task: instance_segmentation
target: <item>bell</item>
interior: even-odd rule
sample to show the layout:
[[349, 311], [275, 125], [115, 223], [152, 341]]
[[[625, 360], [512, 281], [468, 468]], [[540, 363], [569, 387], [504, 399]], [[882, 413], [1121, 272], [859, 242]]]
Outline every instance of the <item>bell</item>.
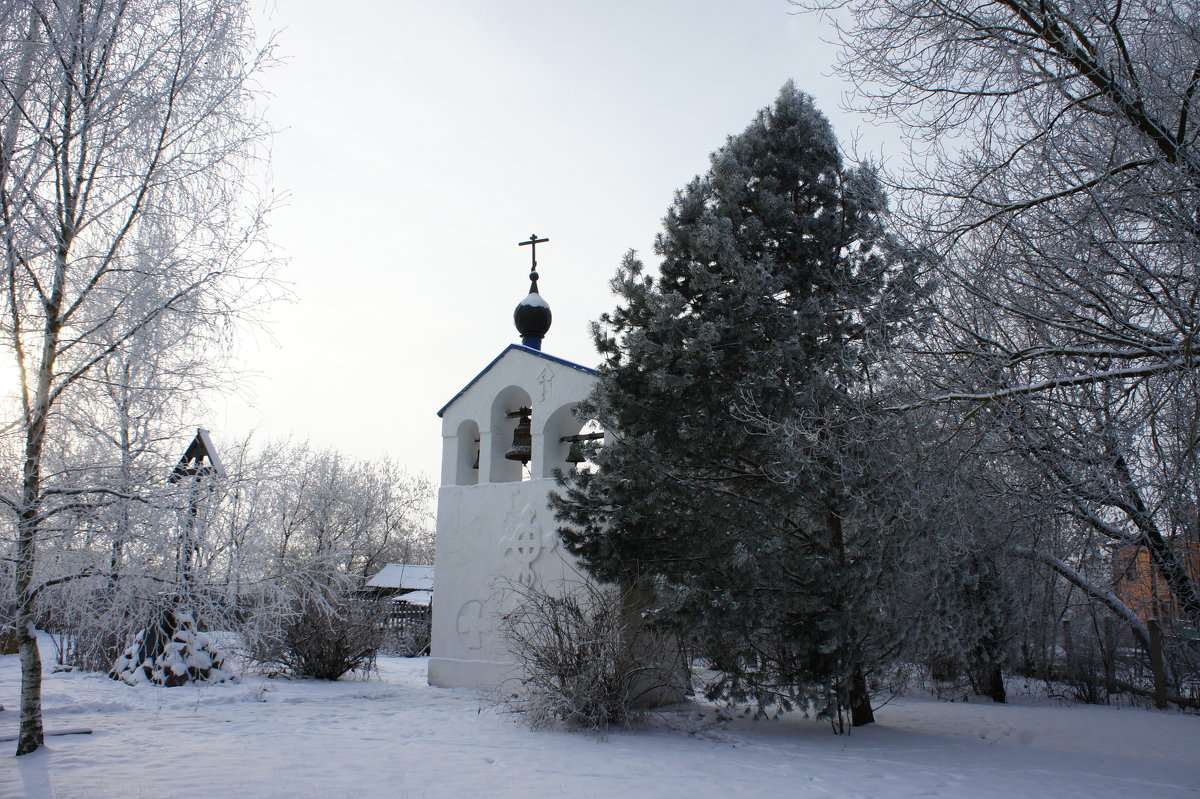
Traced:
[[580, 433], [575, 435], [565, 436], [558, 440], [562, 443], [568, 443], [570, 444], [566, 462], [572, 464], [572, 468], [577, 468], [579, 464], [585, 462], [587, 459], [581, 446], [581, 442], [588, 441], [598, 441], [603, 439], [603, 432], [592, 432], [590, 433]]
[[566, 458], [566, 462], [572, 464], [573, 468], [586, 461], [586, 458], [578, 442], [573, 440], [570, 445], [568, 454]]
[[479, 448], [480, 439], [476, 437], [475, 442], [476, 448], [474, 462], [472, 466], [472, 470], [479, 470], [480, 452], [480, 446]]
[[531, 457], [532, 443], [531, 432], [530, 409], [523, 408], [519, 411], [520, 420], [514, 432], [514, 436], [512, 445], [505, 454], [505, 458], [510, 460], [519, 461], [523, 464], [529, 463]]

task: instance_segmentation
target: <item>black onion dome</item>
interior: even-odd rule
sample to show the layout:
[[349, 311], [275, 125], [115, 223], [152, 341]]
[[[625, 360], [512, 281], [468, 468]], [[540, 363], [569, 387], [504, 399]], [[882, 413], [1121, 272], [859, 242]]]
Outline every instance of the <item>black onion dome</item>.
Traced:
[[531, 272], [530, 277], [531, 281], [530, 292], [517, 306], [514, 312], [514, 323], [526, 345], [538, 347], [551, 326], [552, 316], [550, 307], [538, 291], [537, 282], [538, 276], [537, 272]]

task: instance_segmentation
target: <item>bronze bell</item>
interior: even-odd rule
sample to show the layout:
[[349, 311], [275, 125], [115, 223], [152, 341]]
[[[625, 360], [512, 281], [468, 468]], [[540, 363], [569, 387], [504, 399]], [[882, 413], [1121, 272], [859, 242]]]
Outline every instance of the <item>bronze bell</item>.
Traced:
[[475, 442], [475, 453], [474, 462], [472, 466], [473, 470], [479, 470], [480, 452], [480, 439], [476, 437]]
[[565, 460], [568, 463], [572, 464], [573, 467], [577, 467], [581, 463], [585, 462], [586, 458], [578, 441], [571, 441], [569, 451]]
[[531, 458], [532, 445], [531, 428], [531, 408], [522, 408], [517, 412], [520, 416], [520, 420], [514, 432], [514, 436], [512, 445], [505, 454], [505, 458], [510, 460], [519, 461], [523, 464], [527, 464]]

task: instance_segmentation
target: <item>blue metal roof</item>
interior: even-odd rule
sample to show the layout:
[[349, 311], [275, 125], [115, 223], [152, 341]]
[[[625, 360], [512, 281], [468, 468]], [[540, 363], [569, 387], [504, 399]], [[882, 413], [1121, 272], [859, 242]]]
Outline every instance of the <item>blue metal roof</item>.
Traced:
[[436, 413], [441, 418], [445, 411], [487, 373], [497, 363], [509, 352], [513, 350], [524, 352], [549, 361], [592, 375], [596, 375], [596, 370], [581, 365], [546, 353], [536, 349], [519, 344], [510, 344], [470, 381], [448, 402]]

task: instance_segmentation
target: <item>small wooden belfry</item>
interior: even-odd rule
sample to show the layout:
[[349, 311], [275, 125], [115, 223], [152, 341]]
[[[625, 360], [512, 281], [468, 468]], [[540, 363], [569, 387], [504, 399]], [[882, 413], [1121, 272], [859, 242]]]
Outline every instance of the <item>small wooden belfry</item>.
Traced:
[[225, 471], [210, 438], [209, 431], [198, 427], [196, 435], [186, 449], [178, 464], [174, 468], [169, 479], [170, 484], [185, 484], [188, 489], [188, 502], [177, 555], [178, 572], [180, 580], [186, 584], [192, 581], [198, 543], [196, 539], [196, 533], [199, 516], [200, 492], [201, 483], [207, 478], [225, 476]]
[[232, 676], [223, 667], [222, 659], [207, 635], [199, 631], [193, 614], [186, 606], [187, 596], [191, 593], [198, 543], [196, 534], [199, 517], [200, 489], [203, 481], [211, 491], [213, 486], [208, 478], [224, 477], [225, 473], [207, 430], [200, 428], [167, 480], [170, 484], [187, 486], [188, 494], [177, 554], [177, 574], [181, 591], [173, 596], [163, 597], [163, 602], [154, 612], [150, 624], [138, 633], [116, 661], [108, 676], [132, 684], [150, 683], [171, 687], [200, 682], [221, 682]]

